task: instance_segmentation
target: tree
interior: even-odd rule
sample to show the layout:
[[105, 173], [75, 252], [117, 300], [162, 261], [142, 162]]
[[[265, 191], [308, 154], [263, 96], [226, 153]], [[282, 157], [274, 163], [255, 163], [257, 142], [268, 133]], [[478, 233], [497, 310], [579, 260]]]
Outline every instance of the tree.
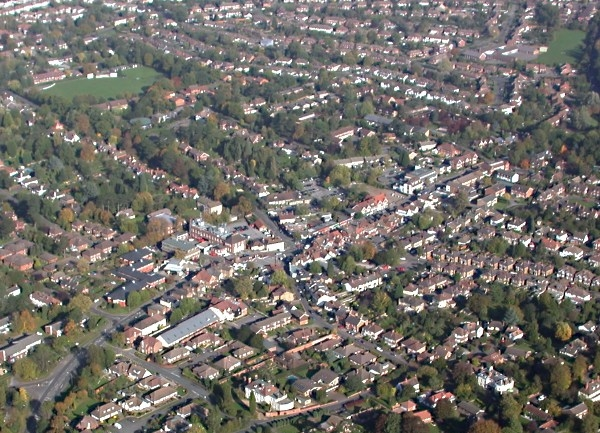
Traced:
[[572, 329], [569, 323], [562, 321], [557, 323], [555, 329], [555, 333], [554, 335], [556, 339], [562, 342], [564, 342], [570, 340], [572, 336]]
[[599, 422], [597, 416], [590, 412], [582, 419], [580, 429], [581, 433], [597, 433], [599, 429]]
[[230, 187], [227, 183], [223, 182], [218, 182], [214, 188], [213, 193], [213, 199], [217, 201], [220, 201], [224, 196], [229, 194], [230, 192]]
[[351, 181], [351, 172], [349, 168], [345, 166], [341, 165], [336, 165], [329, 174], [328, 178], [330, 184], [336, 187], [344, 186], [348, 186]]
[[559, 11], [558, 7], [547, 3], [538, 3], [535, 8], [534, 14], [534, 18], [537, 24], [548, 29], [552, 29], [556, 27], [559, 23]]
[[447, 399], [442, 399], [436, 404], [435, 411], [435, 416], [439, 423], [456, 417], [456, 408], [454, 404]]
[[127, 302], [127, 306], [131, 308], [135, 308], [139, 306], [141, 303], [141, 296], [139, 292], [137, 291], [133, 291], [128, 294], [126, 302]]
[[273, 285], [282, 285], [286, 287], [290, 287], [292, 282], [290, 278], [285, 272], [283, 269], [276, 269], [271, 276], [270, 283]]
[[521, 414], [521, 405], [516, 401], [512, 395], [508, 394], [504, 394], [501, 399], [500, 404], [500, 413], [501, 419], [505, 424], [509, 425], [516, 420], [518, 422], [519, 418]]
[[363, 388], [363, 384], [360, 379], [356, 374], [353, 374], [349, 375], [345, 382], [345, 386], [348, 391], [352, 393], [356, 392], [362, 389]]
[[373, 302], [372, 304], [373, 308], [377, 314], [381, 314], [385, 312], [391, 303], [391, 298], [386, 292], [382, 290], [378, 290], [375, 294], [373, 298]]
[[314, 261], [310, 263], [309, 268], [309, 272], [312, 274], [318, 275], [322, 273], [323, 271], [323, 269], [320, 263], [316, 261]]
[[0, 215], [0, 238], [5, 238], [15, 232], [15, 222], [4, 213], [1, 214]]
[[[384, 414], [380, 415], [382, 428], [376, 429], [376, 433], [402, 433], [402, 415], [394, 413], [389, 414]], [[379, 425], [379, 418], [378, 423]]]
[[563, 363], [557, 363], [550, 366], [550, 383], [551, 393], [555, 396], [560, 396], [568, 390], [572, 383], [572, 379], [571, 372], [569, 366]]
[[500, 427], [495, 421], [491, 420], [480, 420], [475, 423], [469, 428], [468, 433], [503, 433]]
[[253, 284], [252, 279], [248, 276], [241, 276], [235, 280], [233, 284], [233, 288], [237, 296], [238, 296], [243, 300], [247, 300], [253, 292]]
[[384, 400], [391, 404], [395, 396], [396, 392], [396, 388], [390, 384], [386, 382], [381, 382], [376, 385], [375, 391], [378, 397]]
[[575, 360], [572, 367], [573, 374], [573, 378], [577, 380], [581, 383], [584, 383], [585, 379], [587, 375], [587, 369], [590, 362], [583, 355], [579, 355]]
[[407, 412], [402, 415], [402, 426], [401, 433], [429, 433], [429, 426], [425, 424], [422, 420], [411, 413]]
[[36, 363], [32, 359], [28, 358], [23, 358], [16, 360], [12, 367], [14, 374], [21, 379], [26, 381], [30, 381], [36, 379], [39, 375], [39, 369]]
[[255, 415], [256, 411], [257, 404], [256, 402], [256, 398], [254, 393], [251, 393], [249, 399], [249, 410], [252, 415]]
[[84, 312], [88, 312], [92, 306], [93, 302], [89, 296], [79, 293], [71, 299], [68, 305], [70, 309], [77, 308]]
[[20, 333], [26, 333], [33, 332], [37, 327], [35, 319], [29, 310], [23, 310], [20, 312], [13, 314], [13, 324], [15, 332]]

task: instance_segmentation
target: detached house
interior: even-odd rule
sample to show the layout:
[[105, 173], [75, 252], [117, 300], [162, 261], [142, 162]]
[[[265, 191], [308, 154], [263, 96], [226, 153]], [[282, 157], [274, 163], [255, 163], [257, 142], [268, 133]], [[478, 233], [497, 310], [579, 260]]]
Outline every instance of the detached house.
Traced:
[[249, 399], [251, 394], [253, 394], [257, 403], [269, 405], [273, 411], [282, 411], [289, 410], [294, 408], [294, 403], [289, 399], [285, 393], [283, 393], [275, 386], [262, 380], [256, 380], [246, 385], [245, 390], [244, 390], [246, 399]]
[[101, 422], [105, 421], [113, 417], [120, 415], [122, 411], [121, 407], [112, 402], [110, 402], [100, 406], [93, 411], [89, 414], [95, 419]]
[[486, 369], [481, 369], [477, 374], [477, 381], [478, 385], [484, 388], [490, 389], [497, 393], [502, 394], [507, 392], [511, 392], [514, 388], [514, 380], [497, 371], [492, 368], [494, 367], [490, 367]]
[[600, 401], [600, 379], [595, 379], [597, 380], [592, 380], [586, 383], [585, 387], [583, 389], [579, 390], [578, 394], [580, 398], [589, 400], [593, 402]]

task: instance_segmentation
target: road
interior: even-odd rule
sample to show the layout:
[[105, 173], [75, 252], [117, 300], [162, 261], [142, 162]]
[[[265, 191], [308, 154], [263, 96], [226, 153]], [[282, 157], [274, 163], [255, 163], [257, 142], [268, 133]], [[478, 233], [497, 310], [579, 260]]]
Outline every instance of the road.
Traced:
[[[98, 337], [84, 344], [77, 348], [75, 353], [70, 353], [60, 361], [49, 376], [43, 379], [31, 382], [24, 382], [13, 379], [11, 383], [12, 386], [25, 388], [32, 399], [36, 399], [41, 403], [45, 401], [54, 400], [67, 386], [81, 364], [84, 360], [85, 354], [85, 348], [94, 345], [102, 345], [106, 343], [107, 331], [116, 329], [144, 313], [140, 310], [136, 310], [125, 316], [112, 314], [93, 306], [91, 311], [108, 319], [110, 321], [99, 329], [94, 331], [99, 333]], [[149, 300], [147, 304], [155, 301]]]
[[[326, 408], [328, 413], [336, 413], [341, 411], [344, 405], [352, 401], [360, 399], [369, 397], [371, 395], [370, 391], [365, 391], [357, 395], [351, 396], [335, 402], [329, 403]], [[255, 420], [250, 423], [246, 428], [237, 431], [236, 433], [251, 433], [255, 431], [256, 427], [261, 426], [268, 425], [276, 421], [283, 419], [289, 418], [293, 418], [299, 416], [299, 414], [294, 414], [296, 415], [284, 416], [260, 420]], [[309, 413], [318, 409], [308, 409], [305, 413]]]
[[269, 229], [273, 235], [276, 235], [284, 241], [286, 251], [291, 251], [295, 246], [295, 241], [291, 237], [284, 233], [274, 221], [272, 221], [265, 211], [256, 207], [253, 212], [255, 216], [259, 217], [265, 224]]
[[208, 398], [211, 393], [197, 383], [188, 379], [182, 375], [179, 367], [175, 367], [169, 368], [150, 362], [140, 359], [133, 352], [131, 348], [120, 352], [121, 356], [130, 360], [140, 366], [145, 368], [149, 371], [157, 373], [163, 377], [187, 389], [190, 398]]

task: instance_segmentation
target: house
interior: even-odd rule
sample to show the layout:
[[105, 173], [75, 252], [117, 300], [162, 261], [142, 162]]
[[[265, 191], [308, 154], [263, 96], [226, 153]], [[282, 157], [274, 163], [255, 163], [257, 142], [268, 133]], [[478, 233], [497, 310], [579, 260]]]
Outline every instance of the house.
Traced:
[[86, 415], [82, 417], [82, 418], [76, 426], [77, 429], [81, 431], [89, 430], [89, 431], [97, 429], [100, 427], [100, 422], [96, 419], [90, 416], [91, 415]]
[[404, 337], [399, 333], [395, 331], [389, 331], [382, 335], [383, 342], [387, 345], [391, 347], [397, 347], [400, 343]]
[[350, 314], [344, 319], [344, 324], [347, 330], [351, 334], [355, 334], [361, 331], [367, 322], [363, 317], [356, 314]]
[[383, 281], [381, 275], [377, 274], [374, 274], [363, 277], [353, 278], [344, 284], [345, 289], [349, 292], [363, 292], [363, 291], [376, 288], [382, 285]]
[[0, 334], [6, 334], [10, 332], [11, 330], [12, 325], [12, 321], [10, 316], [3, 317], [5, 318], [0, 319]]
[[251, 394], [253, 394], [257, 403], [260, 404], [264, 404], [270, 406], [273, 411], [280, 411], [289, 410], [294, 408], [294, 402], [289, 399], [285, 393], [283, 393], [275, 386], [262, 380], [256, 380], [246, 385], [244, 391], [246, 399], [249, 399]]
[[122, 413], [122, 409], [116, 404], [112, 402], [109, 402], [98, 407], [90, 413], [91, 417], [101, 422], [105, 421], [111, 418], [119, 415]]
[[457, 406], [458, 412], [462, 415], [471, 420], [476, 420], [482, 418], [485, 413], [486, 412], [474, 403], [466, 401], [467, 400], [462, 400]]
[[161, 341], [154, 337], [148, 337], [145, 338], [140, 342], [139, 349], [142, 353], [147, 354], [152, 354], [157, 353], [161, 351], [163, 347], [163, 345]]
[[169, 385], [170, 383], [166, 378], [152, 374], [142, 379], [137, 382], [136, 386], [141, 389], [147, 391], [153, 390]]
[[579, 397], [594, 402], [600, 401], [600, 379], [596, 379], [590, 381], [586, 383], [585, 387], [578, 392]]
[[177, 389], [171, 386], [165, 386], [167, 387], [162, 387], [156, 390], [151, 392], [144, 397], [150, 404], [154, 406], [159, 405], [169, 400], [177, 397], [178, 395]]
[[510, 325], [505, 331], [506, 336], [512, 341], [515, 341], [523, 338], [524, 334], [522, 330], [518, 327], [514, 325]]
[[220, 373], [217, 369], [206, 364], [200, 364], [199, 366], [195, 367], [192, 371], [199, 379], [204, 380], [214, 380], [220, 377]]
[[443, 391], [439, 391], [441, 392], [436, 392], [429, 395], [425, 400], [426, 403], [429, 407], [434, 408], [436, 407], [438, 402], [442, 400], [446, 400], [452, 403], [457, 399], [451, 392]]
[[363, 328], [362, 333], [362, 334], [365, 338], [369, 338], [375, 340], [379, 338], [384, 332], [384, 330], [382, 327], [375, 323], [371, 323]]
[[331, 370], [324, 368], [315, 373], [311, 378], [314, 382], [325, 387], [327, 393], [334, 390], [339, 386], [340, 382], [340, 376]]
[[143, 412], [149, 410], [152, 406], [148, 401], [141, 398], [135, 395], [126, 400], [119, 403], [122, 408], [127, 412], [132, 413], [138, 413]]
[[33, 305], [39, 308], [56, 306], [61, 304], [60, 300], [44, 292], [36, 291], [30, 294], [29, 298]]
[[268, 334], [267, 333], [286, 326], [291, 323], [292, 315], [288, 312], [284, 312], [273, 316], [262, 319], [251, 325], [251, 330], [256, 333]]
[[214, 366], [220, 370], [228, 372], [231, 372], [242, 366], [242, 362], [238, 359], [232, 356], [225, 356], [219, 360], [214, 363]]
[[145, 337], [154, 333], [167, 326], [167, 321], [165, 316], [161, 315], [153, 315], [155, 316], [150, 316], [136, 323], [134, 327], [139, 330], [141, 335]]
[[49, 335], [56, 337], [59, 337], [63, 335], [63, 330], [65, 323], [62, 321], [57, 321], [44, 326], [44, 332]]
[[417, 376], [412, 376], [414, 377], [407, 378], [397, 384], [397, 388], [401, 393], [405, 388], [409, 387], [413, 389], [416, 395], [420, 393], [420, 384], [418, 380]]
[[1, 348], [0, 349], [0, 362], [9, 362], [11, 363], [26, 356], [32, 348], [42, 343], [44, 339], [41, 333], [35, 333], [37, 334], [27, 335], [14, 340], [9, 344]]
[[169, 364], [173, 364], [190, 356], [190, 350], [185, 347], [177, 347], [163, 354], [163, 361]]
[[490, 389], [499, 394], [502, 394], [508, 392], [512, 392], [514, 388], [514, 380], [495, 370], [491, 367], [480, 369], [476, 376], [478, 385], [486, 389]]
[[564, 412], [569, 415], [571, 415], [581, 420], [582, 419], [588, 414], [588, 406], [583, 402], [565, 410]]
[[419, 419], [425, 424], [429, 424], [433, 422], [433, 418], [431, 414], [428, 410], [423, 410], [421, 411], [413, 412], [412, 415]]
[[292, 385], [293, 390], [298, 394], [305, 397], [310, 397], [313, 392], [318, 390], [323, 387], [310, 379], [305, 378], [301, 378], [295, 380]]

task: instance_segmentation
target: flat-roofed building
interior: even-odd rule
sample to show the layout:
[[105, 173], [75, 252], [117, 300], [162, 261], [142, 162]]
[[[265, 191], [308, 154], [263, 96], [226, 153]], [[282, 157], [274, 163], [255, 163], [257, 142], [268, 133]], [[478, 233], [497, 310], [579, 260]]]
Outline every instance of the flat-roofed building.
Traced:
[[208, 309], [185, 320], [161, 334], [157, 338], [162, 344], [164, 348], [169, 348], [192, 337], [204, 329], [215, 324], [225, 322], [225, 317], [217, 308], [209, 307]]

